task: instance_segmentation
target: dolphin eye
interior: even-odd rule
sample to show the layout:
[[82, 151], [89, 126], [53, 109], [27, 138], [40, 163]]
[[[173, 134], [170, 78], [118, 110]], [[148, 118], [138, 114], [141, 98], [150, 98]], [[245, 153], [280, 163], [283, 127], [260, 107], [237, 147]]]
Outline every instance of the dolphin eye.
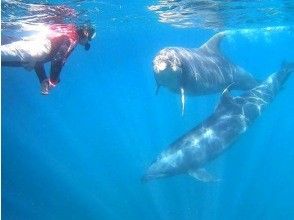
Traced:
[[177, 71], [179, 69], [178, 66], [174, 65], [172, 67], [173, 71]]
[[179, 58], [177, 57], [175, 57], [175, 61], [174, 61], [177, 66], [181, 66], [181, 63]]

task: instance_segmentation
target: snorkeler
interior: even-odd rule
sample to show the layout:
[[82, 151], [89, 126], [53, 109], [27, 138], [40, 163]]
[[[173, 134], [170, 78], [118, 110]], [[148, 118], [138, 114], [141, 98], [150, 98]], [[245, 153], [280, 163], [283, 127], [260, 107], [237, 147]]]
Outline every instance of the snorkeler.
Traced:
[[[1, 45], [1, 62], [2, 66], [6, 66], [23, 67], [29, 70], [34, 69], [41, 85], [41, 93], [45, 95], [49, 94], [49, 91], [57, 85], [60, 80], [60, 74], [63, 66], [66, 60], [78, 43], [84, 46], [85, 50], [89, 50], [90, 46], [89, 42], [95, 37], [95, 31], [93, 27], [89, 25], [77, 26], [70, 24], [54, 24], [46, 25], [42, 24], [35, 27], [37, 31], [35, 34], [17, 41], [12, 42], [8, 44]], [[51, 62], [51, 68], [49, 77], [47, 77], [44, 66], [46, 62]]]

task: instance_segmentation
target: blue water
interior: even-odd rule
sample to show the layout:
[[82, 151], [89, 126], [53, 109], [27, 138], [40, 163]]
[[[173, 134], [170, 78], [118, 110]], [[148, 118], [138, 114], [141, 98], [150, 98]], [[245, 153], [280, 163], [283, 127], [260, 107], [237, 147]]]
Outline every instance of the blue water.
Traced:
[[[112, 6], [103, 5], [101, 16], [103, 20], [94, 20], [97, 24], [97, 36], [88, 52], [78, 46], [69, 58], [62, 72], [61, 83], [46, 97], [39, 94], [39, 84], [34, 73], [23, 69], [2, 67], [2, 218], [9, 220], [85, 219], [174, 220], [202, 219], [206, 220], [231, 219], [294, 219], [294, 139], [293, 135], [294, 113], [294, 77], [290, 79], [274, 101], [248, 131], [237, 140], [230, 150], [208, 165], [208, 170], [223, 180], [216, 183], [202, 183], [187, 175], [177, 176], [143, 184], [139, 180], [155, 157], [173, 141], [199, 123], [213, 111], [220, 95], [187, 98], [185, 116], [181, 116], [180, 98], [163, 88], [156, 97], [155, 92], [156, 87], [152, 71], [152, 59], [159, 50], [167, 46], [198, 47], [216, 32], [208, 29], [178, 28], [157, 21], [157, 16], [146, 9], [149, 2], [132, 4], [128, 2], [114, 2], [123, 6], [121, 11], [114, 9], [115, 16], [111, 15]], [[222, 50], [230, 59], [261, 79], [278, 70], [283, 60], [294, 60], [294, 33], [290, 31], [278, 31], [267, 34], [261, 33], [248, 36], [238, 35], [222, 44]], [[118, 21], [112, 23], [112, 17], [117, 17]], [[129, 7], [130, 17], [125, 19]]]

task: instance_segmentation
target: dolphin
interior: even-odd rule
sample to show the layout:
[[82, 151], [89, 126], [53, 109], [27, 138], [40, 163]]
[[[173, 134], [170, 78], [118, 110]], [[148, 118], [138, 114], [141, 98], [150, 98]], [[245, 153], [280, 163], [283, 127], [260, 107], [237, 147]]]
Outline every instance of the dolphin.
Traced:
[[219, 180], [202, 168], [207, 164], [217, 157], [230, 147], [235, 140], [248, 129], [248, 128], [261, 113], [268, 104], [271, 103], [276, 95], [287, 80], [290, 73], [294, 71], [294, 64], [283, 64], [281, 70], [272, 74], [264, 81], [257, 86], [239, 96], [233, 96], [230, 92], [230, 88], [226, 88], [222, 94], [219, 102], [213, 114], [189, 132], [181, 137], [169, 146], [169, 148], [161, 153], [159, 157], [152, 163], [145, 174], [142, 178], [143, 181], [147, 181], [182, 174], [188, 174], [201, 181], [207, 182]]
[[181, 94], [182, 108], [182, 113], [184, 112], [185, 102], [185, 95], [195, 96], [204, 95], [215, 93], [220, 93], [229, 85], [233, 83], [230, 89], [243, 90], [247, 90], [256, 86], [259, 82], [250, 74], [240, 67], [229, 61], [220, 51], [220, 41], [226, 36], [231, 33], [229, 30], [216, 34], [200, 47], [191, 49], [179, 47], [168, 47], [161, 50], [154, 58], [153, 63], [154, 76], [157, 84], [157, 93], [160, 86], [166, 87], [173, 92]]

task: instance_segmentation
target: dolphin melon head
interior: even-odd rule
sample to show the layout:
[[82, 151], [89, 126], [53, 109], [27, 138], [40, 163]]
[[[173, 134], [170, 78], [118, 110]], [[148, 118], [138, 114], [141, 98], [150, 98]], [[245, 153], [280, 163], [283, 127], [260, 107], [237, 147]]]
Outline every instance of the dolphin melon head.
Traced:
[[170, 176], [172, 176], [173, 170], [174, 168], [168, 162], [161, 159], [158, 159], [154, 161], [148, 169], [146, 173], [144, 175], [141, 180], [143, 182], [147, 182], [153, 180]]
[[179, 56], [176, 50], [172, 48], [166, 48], [162, 50], [161, 50], [153, 60], [153, 64], [154, 76], [158, 86], [163, 86], [168, 88], [171, 90], [175, 91], [179, 91], [181, 86], [181, 82], [182, 66]]
[[167, 151], [163, 153], [155, 160], [153, 162], [149, 167], [144, 175], [141, 180], [145, 182], [161, 178], [169, 177], [172, 176], [177, 175], [186, 171], [186, 166], [184, 158], [185, 154], [182, 150], [178, 150], [172, 153], [171, 153]]

